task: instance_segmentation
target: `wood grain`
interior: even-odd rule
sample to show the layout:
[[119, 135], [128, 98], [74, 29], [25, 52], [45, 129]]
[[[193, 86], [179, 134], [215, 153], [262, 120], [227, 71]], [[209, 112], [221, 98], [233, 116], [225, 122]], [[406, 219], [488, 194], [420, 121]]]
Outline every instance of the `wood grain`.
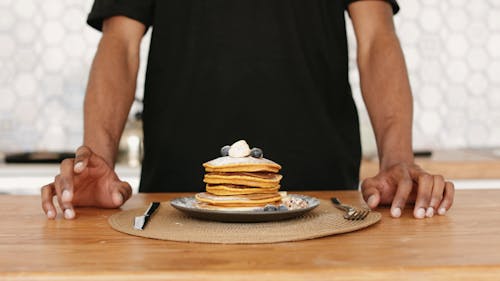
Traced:
[[[0, 204], [3, 216], [0, 234], [0, 279], [17, 280], [274, 280], [393, 280], [398, 279], [417, 280], [497, 280], [500, 275], [500, 218], [500, 190], [458, 190], [454, 207], [446, 216], [436, 216], [430, 219], [420, 220], [413, 219], [408, 209], [399, 220], [390, 218], [386, 208], [379, 209], [383, 215], [381, 223], [357, 232], [298, 242], [272, 244], [240, 245], [185, 243], [145, 239], [127, 235], [112, 230], [107, 223], [107, 217], [120, 210], [110, 210], [89, 208], [79, 209], [76, 220], [68, 221], [59, 217], [55, 220], [47, 220], [41, 210], [39, 198], [35, 196], [0, 196]], [[143, 206], [154, 200], [164, 201], [187, 194], [137, 194], [122, 209], [131, 209]], [[303, 192], [306, 194], [326, 199], [335, 196], [350, 204], [360, 204], [362, 200], [356, 191], [339, 192]]]

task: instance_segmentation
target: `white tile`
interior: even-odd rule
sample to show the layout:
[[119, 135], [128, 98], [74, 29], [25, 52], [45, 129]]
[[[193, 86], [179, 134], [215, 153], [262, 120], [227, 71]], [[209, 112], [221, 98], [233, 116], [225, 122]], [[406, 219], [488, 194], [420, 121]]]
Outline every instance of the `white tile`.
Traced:
[[469, 45], [464, 35], [460, 33], [456, 33], [456, 34], [451, 35], [446, 42], [447, 52], [452, 56], [461, 58], [465, 55], [468, 49]]
[[43, 16], [48, 19], [58, 19], [62, 16], [64, 8], [64, 5], [62, 5], [60, 0], [45, 0], [41, 2], [41, 11], [43, 12]]
[[431, 110], [427, 110], [422, 112], [419, 119], [420, 126], [424, 133], [425, 134], [429, 136], [437, 134], [441, 128], [441, 126], [442, 120], [440, 116], [437, 112]]
[[43, 133], [39, 142], [38, 148], [39, 147], [46, 150], [52, 151], [56, 151], [61, 150], [66, 148], [65, 145], [65, 140], [66, 138], [64, 129], [60, 126], [49, 126]]
[[463, 8], [468, 1], [466, 0], [451, 0], [449, 1], [452, 6], [456, 7]]
[[[492, 115], [496, 117], [500, 117], [500, 92], [496, 92], [493, 94], [485, 95], [486, 98], [487, 96], [487, 103], [489, 107], [490, 112], [492, 112]], [[500, 130], [500, 120], [498, 120], [499, 121], [497, 124], [499, 132]]]
[[488, 39], [490, 35], [490, 33], [488, 30], [486, 23], [480, 22], [474, 22], [470, 24], [469, 24], [466, 29], [466, 35], [470, 44], [472, 45], [479, 46], [484, 46], [487, 42]]
[[14, 11], [19, 18], [25, 19], [29, 19], [33, 17], [35, 15], [37, 7], [36, 6], [36, 2], [38, 2], [39, 1], [31, 0], [15, 0], [17, 1], [13, 1], [13, 7]]
[[489, 4], [494, 7], [496, 8], [500, 8], [500, 1], [496, 0], [489, 0]]
[[15, 116], [16, 120], [17, 120], [22, 123], [27, 124], [32, 124], [36, 119], [38, 115], [38, 105], [31, 100], [29, 99], [24, 99], [17, 101], [15, 105], [14, 104], [13, 112]]
[[439, 61], [435, 60], [427, 60], [420, 63], [419, 74], [423, 84], [426, 84], [430, 82], [436, 83], [440, 82], [443, 78], [442, 78], [445, 74], [445, 73]]
[[400, 2], [399, 4], [401, 5], [400, 16], [401, 19], [407, 19], [409, 20], [414, 19], [418, 19], [420, 11], [421, 11], [421, 5], [420, 1], [408, 0], [409, 1]]
[[437, 32], [442, 26], [442, 17], [438, 12], [437, 10], [431, 9], [425, 9], [420, 13], [419, 18], [419, 22], [421, 27], [427, 32]]
[[[13, 80], [15, 76], [16, 68], [15, 63], [11, 61], [6, 61], [2, 66], [0, 69], [0, 84], [3, 88], [7, 88], [12, 89], [12, 80]], [[9, 85], [7, 86], [2, 86], [4, 85]]]
[[482, 70], [488, 65], [489, 59], [488, 54], [483, 48], [479, 47], [473, 47], [475, 48], [470, 48], [466, 56], [467, 65], [473, 70]]
[[45, 74], [43, 79], [40, 82], [40, 87], [43, 92], [44, 96], [43, 98], [45, 99], [54, 98], [60, 98], [64, 93], [64, 81], [62, 77], [58, 74]]
[[442, 40], [439, 36], [439, 35], [427, 33], [428, 32], [424, 32], [419, 41], [418, 46], [422, 58], [430, 58], [434, 59], [440, 56], [443, 52]]
[[425, 110], [435, 110], [441, 105], [442, 99], [442, 95], [437, 87], [431, 85], [427, 85], [422, 88], [421, 92], [418, 93], [418, 97], [421, 102], [422, 106]]
[[6, 88], [0, 88], [0, 95], [1, 99], [0, 106], [0, 112], [5, 112], [10, 111], [10, 110], [13, 106], [14, 105], [16, 100], [16, 96], [14, 92], [10, 89]]
[[488, 8], [488, 3], [485, 1], [469, 1], [466, 8], [468, 15], [474, 19], [484, 19], [487, 15], [489, 7]]
[[13, 34], [15, 37], [18, 43], [24, 44], [29, 45], [27, 44], [32, 44], [37, 36], [37, 28], [29, 21], [27, 21], [17, 22], [14, 28], [14, 32]]
[[0, 47], [1, 45], [0, 52], [0, 59], [6, 59], [12, 56], [16, 48], [14, 39], [10, 36], [5, 34], [0, 34]]
[[61, 42], [65, 34], [64, 28], [63, 28], [62, 24], [56, 21], [51, 21], [45, 23], [42, 28], [42, 35], [45, 43], [50, 46], [51, 45], [59, 45]]
[[37, 87], [38, 89], [38, 82], [34, 76], [30, 73], [19, 73], [15, 78], [14, 83], [14, 87], [16, 94], [20, 97], [32, 97], [36, 92]]
[[469, 120], [467, 123], [467, 130], [466, 134], [467, 144], [470, 147], [480, 147], [484, 145], [484, 141], [488, 138], [489, 134], [489, 130], [483, 123], [476, 120]]
[[475, 96], [481, 98], [485, 93], [486, 95], [486, 89], [487, 91], [489, 85], [487, 84], [489, 83], [485, 76], [480, 72], [479, 72], [472, 74], [466, 81], [466, 83], [470, 93], [471, 93]]
[[469, 73], [469, 71], [465, 62], [461, 60], [453, 60], [455, 61], [450, 61], [448, 65], [447, 66], [447, 74], [450, 81], [457, 83], [463, 83], [467, 77]]
[[496, 33], [496, 34], [491, 35], [489, 39], [488, 38], [488, 43], [487, 48], [490, 55], [494, 58], [500, 58], [500, 33]]
[[62, 125], [68, 113], [66, 109], [60, 101], [59, 99], [52, 99], [44, 104], [40, 111], [40, 115], [43, 116], [44, 120], [47, 124], [54, 125]]
[[417, 24], [416, 21], [407, 21], [403, 23], [397, 28], [397, 32], [399, 36], [402, 43], [408, 45], [414, 44], [418, 43], [419, 37], [421, 36], [421, 32], [420, 29]]
[[454, 84], [445, 90], [445, 92], [446, 104], [453, 110], [463, 111], [466, 106], [468, 97], [466, 87], [461, 84]]
[[0, 7], [9, 8], [10, 5], [12, 4], [13, 0], [0, 0]]
[[468, 100], [466, 111], [468, 118], [467, 123], [478, 122], [485, 123], [488, 119], [489, 114], [488, 113], [487, 108], [488, 110], [488, 105], [485, 99], [479, 99], [475, 97], [470, 97]]
[[407, 66], [407, 68], [411, 71], [417, 70], [419, 67], [420, 59], [418, 50], [415, 48], [409, 47], [404, 49], [404, 53]]
[[72, 57], [77, 57], [81, 59], [84, 59], [85, 50], [86, 48], [86, 44], [83, 37], [79, 34], [68, 34], [70, 35], [66, 36], [64, 41], [62, 44], [65, 53]]
[[15, 20], [13, 13], [9, 10], [7, 9], [0, 9], [0, 31], [7, 31], [11, 29], [14, 24]]
[[469, 20], [469, 16], [466, 13], [464, 9], [453, 9], [447, 13], [447, 15], [445, 18], [447, 25], [450, 29], [458, 32], [462, 32], [468, 24]]
[[[499, 84], [500, 84], [500, 60], [495, 60], [491, 62], [490, 62], [487, 69], [489, 79], [493, 82]], [[496, 88], [497, 90], [489, 94], [498, 94], [499, 89], [500, 91], [500, 86], [496, 84]]]
[[65, 57], [63, 52], [58, 48], [48, 48], [46, 49], [45, 49], [44, 53], [41, 59], [44, 67], [47, 72], [52, 73], [56, 72], [61, 71], [65, 62]]
[[[492, 30], [499, 31], [500, 29], [500, 9], [490, 9], [488, 12], [488, 27]], [[500, 3], [500, 1], [496, 0], [496, 1]]]
[[31, 48], [24, 47], [17, 50], [12, 58], [16, 65], [18, 71], [23, 72], [32, 72], [36, 66], [38, 62], [38, 57], [35, 53]]
[[84, 28], [89, 28], [91, 27], [87, 27], [85, 13], [82, 13], [82, 11], [77, 9], [73, 7], [67, 7], [70, 9], [67, 9], [64, 13], [62, 17], [62, 22], [65, 28], [68, 30], [73, 32], [78, 31], [78, 35]]

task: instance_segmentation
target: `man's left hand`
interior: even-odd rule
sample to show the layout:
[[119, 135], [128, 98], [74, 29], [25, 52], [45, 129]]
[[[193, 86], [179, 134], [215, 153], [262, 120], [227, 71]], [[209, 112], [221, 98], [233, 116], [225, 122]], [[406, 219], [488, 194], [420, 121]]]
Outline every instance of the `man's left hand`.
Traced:
[[391, 205], [391, 215], [396, 218], [400, 217], [404, 208], [407, 204], [414, 203], [414, 207], [413, 214], [415, 218], [419, 218], [432, 217], [436, 212], [440, 215], [444, 215], [452, 205], [454, 196], [454, 186], [452, 182], [446, 180], [440, 175], [431, 175], [415, 164], [408, 164], [400, 163], [380, 171], [378, 175], [364, 180], [361, 186], [363, 196], [369, 207], [373, 209], [379, 205]]

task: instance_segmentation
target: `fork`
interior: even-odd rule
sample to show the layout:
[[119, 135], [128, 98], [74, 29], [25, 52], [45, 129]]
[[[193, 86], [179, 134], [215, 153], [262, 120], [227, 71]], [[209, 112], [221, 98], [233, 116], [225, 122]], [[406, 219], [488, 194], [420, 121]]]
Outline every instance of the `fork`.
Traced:
[[366, 208], [357, 208], [347, 205], [341, 203], [340, 200], [335, 197], [334, 196], [331, 200], [336, 208], [337, 208], [346, 212], [343, 217], [348, 220], [361, 220], [365, 219], [370, 212], [370, 210]]

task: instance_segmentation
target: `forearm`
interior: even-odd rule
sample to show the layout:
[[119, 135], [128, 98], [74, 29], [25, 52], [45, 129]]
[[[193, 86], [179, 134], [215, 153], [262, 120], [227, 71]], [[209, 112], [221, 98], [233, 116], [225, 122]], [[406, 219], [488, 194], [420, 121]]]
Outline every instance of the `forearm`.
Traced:
[[392, 30], [381, 33], [369, 44], [359, 50], [358, 59], [363, 97], [372, 123], [376, 138], [381, 169], [387, 168], [397, 163], [404, 162], [409, 163], [413, 162], [412, 143], [412, 124], [413, 112], [412, 97], [404, 57], [396, 35]]
[[134, 97], [136, 86], [136, 80], [139, 62], [139, 58], [138, 49], [131, 48], [122, 42], [112, 34], [107, 34], [102, 37], [93, 63], [91, 68], [84, 106], [84, 145], [88, 146], [97, 154], [104, 158], [110, 167], [114, 167], [119, 141]]

